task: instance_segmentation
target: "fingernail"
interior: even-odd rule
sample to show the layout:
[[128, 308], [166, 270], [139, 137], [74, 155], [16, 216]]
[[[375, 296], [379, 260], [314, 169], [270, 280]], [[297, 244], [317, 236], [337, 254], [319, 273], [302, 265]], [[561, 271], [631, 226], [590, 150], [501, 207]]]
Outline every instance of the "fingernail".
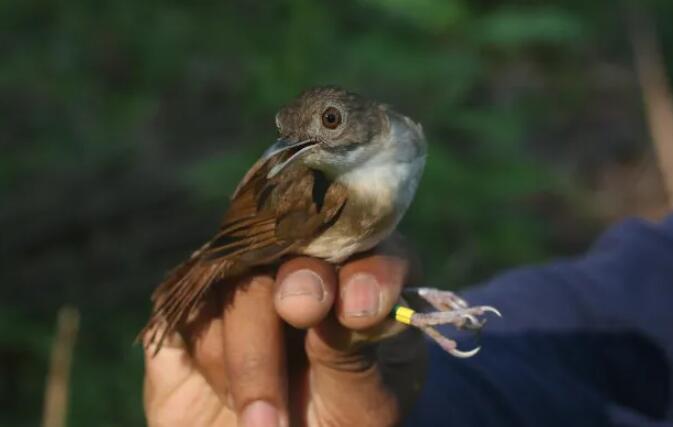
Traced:
[[319, 301], [323, 301], [325, 294], [325, 288], [321, 277], [311, 270], [306, 269], [302, 269], [289, 274], [282, 282], [279, 290], [281, 299], [299, 296], [308, 296], [314, 298]]
[[266, 401], [258, 400], [247, 405], [242, 412], [240, 425], [244, 427], [279, 427], [279, 415], [277, 409], [272, 405]]
[[373, 275], [365, 273], [355, 274], [342, 288], [343, 310], [345, 315], [351, 317], [366, 317], [378, 314], [381, 295], [380, 286], [377, 280]]

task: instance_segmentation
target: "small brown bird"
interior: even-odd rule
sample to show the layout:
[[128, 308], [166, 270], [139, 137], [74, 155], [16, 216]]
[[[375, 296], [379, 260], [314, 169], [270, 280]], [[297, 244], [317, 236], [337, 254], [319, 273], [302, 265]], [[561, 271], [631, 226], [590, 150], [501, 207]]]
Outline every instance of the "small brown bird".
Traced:
[[[190, 315], [213, 283], [244, 272], [256, 266], [271, 264], [285, 255], [309, 255], [338, 264], [356, 253], [373, 248], [393, 231], [412, 201], [424, 167], [426, 156], [426, 142], [421, 126], [386, 106], [335, 87], [318, 87], [304, 92], [278, 112], [276, 119], [279, 138], [250, 169], [236, 189], [218, 232], [186, 261], [175, 269], [153, 294], [154, 311], [144, 331], [154, 330], [153, 342], [158, 335], [157, 352], [167, 333], [175, 331]], [[433, 325], [451, 323], [459, 327], [478, 328], [484, 323], [475, 317], [493, 309], [489, 307], [469, 307], [454, 294], [426, 289], [415, 289], [417, 294], [441, 311], [437, 313], [421, 314], [401, 305], [395, 313], [397, 320], [420, 327], [453, 354], [464, 357], [473, 354], [456, 351], [454, 342], [443, 337], [433, 329]]]

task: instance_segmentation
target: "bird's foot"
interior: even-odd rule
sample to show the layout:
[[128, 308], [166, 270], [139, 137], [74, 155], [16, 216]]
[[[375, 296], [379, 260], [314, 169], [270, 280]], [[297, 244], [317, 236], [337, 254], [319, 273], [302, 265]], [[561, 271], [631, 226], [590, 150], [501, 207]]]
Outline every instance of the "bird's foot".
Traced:
[[441, 325], [452, 325], [461, 330], [478, 331], [485, 325], [486, 321], [484, 317], [487, 313], [492, 313], [502, 318], [500, 313], [496, 308], [489, 306], [478, 306], [472, 307], [464, 300], [452, 292], [428, 288], [409, 288], [404, 291], [406, 295], [412, 295], [417, 296], [428, 303], [437, 311], [426, 313], [416, 312], [407, 307], [397, 307], [395, 314], [397, 320], [419, 328], [436, 342], [446, 351], [455, 357], [466, 358], [473, 356], [479, 351], [480, 347], [467, 351], [457, 350], [457, 342], [442, 335], [435, 327]]

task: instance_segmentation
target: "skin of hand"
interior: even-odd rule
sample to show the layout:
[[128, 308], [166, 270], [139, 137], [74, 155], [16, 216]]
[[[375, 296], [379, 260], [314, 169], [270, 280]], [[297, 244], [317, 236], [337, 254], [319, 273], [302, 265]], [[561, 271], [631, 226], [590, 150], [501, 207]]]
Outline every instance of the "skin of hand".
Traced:
[[[337, 270], [326, 261], [305, 257], [294, 258], [282, 264], [275, 276], [262, 272], [244, 277], [219, 289], [218, 298], [210, 298], [185, 330], [169, 339], [160, 352], [155, 355], [151, 346], [145, 348], [144, 406], [149, 427], [193, 426], [206, 427], [241, 425], [246, 427], [304, 425], [311, 426], [385, 426], [398, 424], [422, 386], [426, 360], [425, 344], [420, 333], [412, 327], [389, 338], [371, 340], [401, 327], [389, 318], [389, 312], [397, 302], [402, 288], [411, 279], [410, 262], [391, 240], [373, 252], [354, 258]], [[223, 289], [231, 289], [225, 296]]]

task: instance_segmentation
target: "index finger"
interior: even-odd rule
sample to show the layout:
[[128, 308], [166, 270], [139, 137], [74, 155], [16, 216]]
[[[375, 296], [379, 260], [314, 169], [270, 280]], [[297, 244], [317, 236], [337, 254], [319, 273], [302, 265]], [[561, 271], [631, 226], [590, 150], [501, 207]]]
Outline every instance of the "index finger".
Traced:
[[398, 303], [403, 286], [408, 282], [410, 271], [410, 262], [407, 256], [398, 251], [389, 251], [381, 250], [371, 255], [359, 257], [345, 264], [339, 271], [339, 290], [336, 302], [336, 313], [341, 324], [349, 329], [362, 330], [374, 327], [386, 319], [394, 305]]
[[278, 272], [276, 279], [275, 306], [278, 313], [287, 322], [297, 328], [305, 328], [317, 325], [326, 317], [332, 308], [337, 286], [337, 278], [334, 267], [330, 264], [323, 260], [307, 257], [296, 257], [282, 264]]

